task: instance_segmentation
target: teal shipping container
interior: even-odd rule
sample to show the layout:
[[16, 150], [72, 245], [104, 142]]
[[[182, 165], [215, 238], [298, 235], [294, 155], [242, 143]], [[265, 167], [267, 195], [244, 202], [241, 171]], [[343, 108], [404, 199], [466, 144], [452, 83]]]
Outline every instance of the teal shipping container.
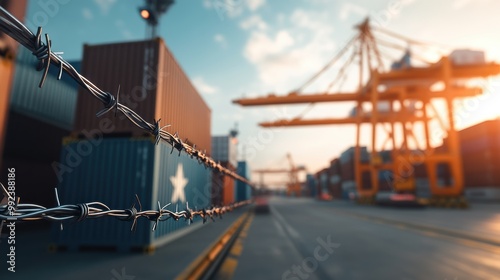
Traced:
[[[235, 192], [236, 196], [235, 201], [237, 202], [246, 200], [251, 199], [252, 195], [252, 191], [251, 186], [240, 181], [236, 181], [236, 190]], [[245, 161], [238, 161], [237, 170], [237, 174], [249, 180], [250, 180], [250, 170], [247, 162]]]
[[[25, 48], [19, 48], [18, 54], [16, 60], [15, 71], [11, 90], [10, 103], [10, 109], [30, 117], [69, 131], [73, 128], [76, 106], [78, 90], [78, 84], [72, 80], [67, 75], [63, 74], [62, 79], [58, 81], [59, 68], [53, 66], [49, 68], [49, 73], [42, 88], [38, 87], [41, 78], [43, 73], [36, 70], [39, 61], [34, 57], [32, 53]], [[80, 69], [80, 63], [70, 62], [78, 72]], [[88, 112], [89, 115], [95, 115], [95, 112]]]
[[[208, 207], [210, 203], [211, 170], [183, 153], [179, 157], [177, 152], [170, 154], [171, 148], [168, 144], [162, 143], [155, 145], [151, 138], [104, 138], [73, 141], [66, 144], [62, 147], [61, 161], [53, 166], [60, 180], [59, 193], [61, 204], [74, 204], [98, 201], [106, 204], [112, 209], [129, 209], [133, 203], [139, 210], [139, 206], [135, 201], [135, 194], [139, 197], [143, 210], [158, 210], [158, 200], [162, 206], [172, 203], [167, 209], [175, 211], [177, 206], [179, 211], [184, 210], [188, 201], [191, 209]], [[78, 250], [89, 247], [110, 248], [118, 251], [149, 250], [168, 242], [172, 233], [190, 225], [184, 220], [175, 221], [171, 219], [159, 223], [156, 230], [152, 232], [153, 222], [143, 218], [139, 219], [135, 232], [131, 232], [132, 221], [119, 221], [111, 216], [97, 219], [89, 219], [79, 222], [64, 223], [64, 231], [60, 230], [58, 222], [54, 224], [53, 234], [56, 245], [71, 250]], [[201, 222], [198, 217], [194, 222]]]

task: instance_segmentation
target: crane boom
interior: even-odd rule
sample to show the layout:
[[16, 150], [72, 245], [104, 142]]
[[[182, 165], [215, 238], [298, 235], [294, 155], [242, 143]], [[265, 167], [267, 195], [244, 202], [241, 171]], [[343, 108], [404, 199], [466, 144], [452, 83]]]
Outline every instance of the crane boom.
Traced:
[[[370, 95], [357, 92], [352, 92], [350, 93], [338, 93], [336, 94], [320, 93], [299, 95], [295, 93], [280, 96], [272, 95], [254, 98], [246, 98], [233, 100], [233, 103], [243, 106], [279, 105], [309, 103], [332, 102], [362, 101], [366, 102], [370, 101]], [[471, 97], [479, 95], [483, 92], [481, 88], [454, 87], [445, 91], [431, 91], [427, 88], [416, 86], [403, 87], [408, 97], [417, 100], [427, 100], [433, 98], [445, 98], [451, 95], [459, 97]], [[379, 100], [386, 101], [395, 100], [399, 99], [402, 87], [395, 86], [388, 90], [383, 92], [379, 92]]]

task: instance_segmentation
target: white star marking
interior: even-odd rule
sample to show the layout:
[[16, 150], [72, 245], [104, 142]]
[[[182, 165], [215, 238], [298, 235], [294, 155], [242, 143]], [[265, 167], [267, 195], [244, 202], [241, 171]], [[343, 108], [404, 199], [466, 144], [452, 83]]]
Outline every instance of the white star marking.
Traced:
[[182, 203], [186, 202], [184, 189], [188, 182], [188, 179], [184, 178], [183, 169], [183, 165], [179, 162], [177, 169], [176, 175], [170, 177], [170, 180], [172, 184], [174, 189], [173, 192], [171, 202], [174, 203], [180, 200]]

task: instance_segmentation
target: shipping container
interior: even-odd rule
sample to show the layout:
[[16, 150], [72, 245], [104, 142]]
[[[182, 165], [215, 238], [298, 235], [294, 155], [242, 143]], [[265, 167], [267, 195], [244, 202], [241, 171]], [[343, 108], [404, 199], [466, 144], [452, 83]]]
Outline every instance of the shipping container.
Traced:
[[341, 165], [339, 159], [335, 159], [330, 162], [330, 165], [328, 169], [328, 188], [330, 192], [334, 198], [341, 198], [342, 196], [341, 181]]
[[237, 158], [237, 138], [229, 136], [212, 136], [212, 142], [211, 157], [216, 161], [225, 162], [229, 162], [233, 166], [237, 166], [238, 163]]
[[485, 56], [485, 52], [483, 51], [477, 50], [461, 49], [457, 49], [459, 50], [454, 50], [450, 53], [449, 57], [451, 62], [456, 65], [471, 65], [484, 64], [486, 63]]
[[[236, 194], [235, 201], [237, 202], [251, 199], [252, 195], [252, 190], [251, 186], [238, 180], [237, 182], [236, 180]], [[237, 172], [237, 174], [249, 180], [251, 179], [250, 175], [251, 175], [250, 169], [247, 162], [245, 161], [238, 161]]]
[[[5, 136], [5, 148], [3, 156], [4, 166], [2, 173], [9, 167], [15, 167], [16, 169], [18, 186], [22, 186], [23, 200], [30, 203], [45, 205], [53, 205], [54, 200], [53, 189], [58, 183], [57, 177], [51, 166], [53, 162], [59, 161], [61, 148], [62, 139], [68, 135], [69, 131], [26, 116], [13, 111], [9, 112], [9, 120]], [[39, 170], [44, 170], [42, 175]], [[36, 170], [32, 166], [38, 166]]]
[[[343, 152], [341, 154], [339, 159], [341, 164], [345, 164], [344, 163], [353, 161], [355, 152], [355, 147], [351, 147], [349, 148]], [[361, 162], [368, 162], [370, 157], [370, 156], [368, 152], [367, 147], [360, 147], [360, 156]]]
[[[0, 5], [8, 11], [15, 17], [22, 22], [24, 22], [26, 12], [27, 8], [27, 0], [0, 0]], [[13, 56], [17, 51], [19, 43], [13, 39], [9, 35], [4, 34], [0, 30], [0, 54], [4, 53], [4, 54]], [[5, 47], [7, 49], [2, 49]]]
[[[172, 125], [165, 130], [171, 133], [176, 133], [190, 144], [196, 144], [197, 148], [211, 154], [211, 111], [203, 99], [194, 87], [161, 38], [146, 41], [96, 45], [85, 45], [83, 53], [82, 73], [98, 87], [115, 95], [120, 85], [120, 102], [137, 112], [140, 116], [151, 123], [155, 120], [161, 119], [161, 125]], [[103, 105], [88, 92], [80, 90], [77, 102], [77, 114], [75, 120], [74, 134], [81, 134], [83, 130], [99, 129], [100, 123], [104, 119], [112, 117], [111, 113], [100, 118], [95, 117], [95, 113], [103, 109]], [[126, 133], [135, 136], [142, 136], [146, 133], [121, 116], [114, 122], [112, 131], [107, 133], [120, 134]]]
[[496, 187], [482, 187], [478, 188], [473, 188], [465, 189], [465, 194], [466, 198], [472, 201], [491, 201], [500, 202], [500, 188]]
[[[10, 104], [11, 110], [42, 121], [69, 131], [71, 131], [73, 127], [77, 96], [78, 92], [78, 84], [68, 76], [63, 74], [62, 79], [58, 81], [59, 68], [50, 66], [48, 75], [42, 88], [38, 88], [42, 73], [36, 70], [38, 61], [31, 52], [24, 48], [20, 48], [16, 61], [16, 66], [10, 100]], [[71, 62], [78, 72], [79, 63]]]
[[[212, 204], [218, 206], [223, 205], [227, 205], [235, 202], [235, 181], [234, 179], [219, 172], [213, 169], [212, 174]], [[236, 169], [233, 165], [228, 162], [221, 162], [220, 164], [224, 167], [232, 171], [236, 171]]]
[[[466, 189], [466, 194], [474, 194], [476, 196], [481, 193], [488, 194], [483, 197], [495, 197], [491, 191], [475, 191], [467, 192], [467, 189], [486, 189], [495, 188], [500, 189], [500, 119], [496, 119], [483, 122], [473, 126], [464, 129], [458, 132], [460, 143], [460, 149], [462, 156], [462, 166], [464, 178], [464, 182]], [[446, 144], [442, 146], [446, 147]]]
[[342, 198], [345, 199], [353, 200], [356, 196], [357, 193], [356, 182], [352, 180], [344, 180], [346, 181], [342, 181], [341, 185], [342, 191]]
[[[11, 60], [0, 57], [0, 119], [0, 160], [4, 159], [3, 158], [3, 150], [4, 148], [7, 123], [8, 113], [9, 109], [8, 104], [10, 89], [11, 82], [13, 70], [13, 63]], [[0, 161], [0, 167], [2, 167], [2, 161]]]
[[306, 177], [306, 188], [308, 191], [308, 196], [315, 198], [317, 195], [317, 184], [316, 179], [314, 174], [307, 174]]
[[[180, 211], [185, 209], [187, 201], [191, 209], [209, 207], [210, 201], [211, 171], [184, 153], [180, 155], [170, 154], [171, 146], [164, 143], [154, 144], [153, 139], [112, 138], [71, 141], [63, 146], [61, 158], [58, 167], [61, 182], [59, 186], [59, 197], [62, 204], [73, 204], [96, 201], [102, 202], [114, 209], [129, 209], [133, 204], [139, 209], [139, 205], [135, 201], [135, 194], [139, 197], [143, 209], [158, 209], [158, 201], [161, 206], [172, 203], [167, 209]], [[140, 218], [135, 231], [130, 231], [132, 222], [125, 222], [109, 217], [98, 219], [88, 219], [78, 223], [67, 223], [63, 231], [59, 231], [59, 224], [54, 223], [53, 233], [55, 243], [59, 246], [67, 247], [71, 250], [86, 247], [107, 247], [122, 251], [137, 249], [148, 249], [160, 246], [171, 238], [170, 234], [187, 226], [187, 221], [170, 219], [159, 223], [155, 231], [151, 231], [154, 222]]]

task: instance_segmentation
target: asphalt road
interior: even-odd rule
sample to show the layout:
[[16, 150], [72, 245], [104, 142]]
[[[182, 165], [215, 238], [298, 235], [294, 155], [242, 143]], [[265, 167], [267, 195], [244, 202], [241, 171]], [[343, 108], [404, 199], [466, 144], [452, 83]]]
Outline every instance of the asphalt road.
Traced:
[[[500, 205], [473, 205], [472, 209], [466, 210], [428, 208], [424, 209], [405, 209], [355, 205], [346, 201], [320, 202], [308, 199], [271, 198], [271, 213], [267, 215], [255, 215], [248, 219], [227, 259], [232, 261], [223, 265], [230, 279], [287, 279], [292, 280], [315, 279], [391, 279], [401, 280], [420, 279], [454, 280], [473, 279], [500, 279]], [[22, 228], [18, 229], [16, 243], [16, 273], [8, 272], [6, 243], [0, 243], [0, 279], [100, 279], [129, 280], [172, 279], [189, 265], [249, 208], [245, 208], [226, 214], [222, 220], [202, 226], [161, 248], [151, 255], [101, 252], [72, 252], [50, 253], [46, 250], [51, 242], [50, 231], [25, 232]]]
[[[378, 217], [463, 231], [473, 234], [480, 234], [484, 229], [476, 225], [490, 226], [490, 237], [497, 237], [500, 241], [500, 213], [492, 210], [499, 209], [498, 205], [468, 210], [422, 209], [409, 209], [366, 207], [343, 202], [318, 202], [308, 199], [273, 198], [270, 202], [272, 211], [269, 215], [256, 215], [242, 244], [243, 248], [233, 276], [234, 279], [396, 279], [404, 280], [417, 279], [459, 280], [464, 279], [500, 279], [500, 246], [485, 243], [457, 236], [412, 227], [397, 223], [388, 223], [384, 220], [375, 220], [368, 217]], [[421, 218], [428, 216], [427, 221]]]

